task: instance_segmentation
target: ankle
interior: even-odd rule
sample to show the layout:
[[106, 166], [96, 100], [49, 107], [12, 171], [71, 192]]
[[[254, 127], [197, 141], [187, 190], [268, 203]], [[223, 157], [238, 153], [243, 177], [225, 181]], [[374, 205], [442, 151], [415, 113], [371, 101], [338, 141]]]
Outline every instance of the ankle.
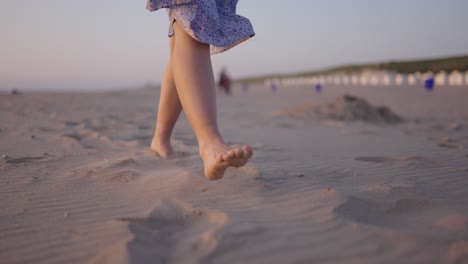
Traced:
[[151, 146], [165, 146], [170, 145], [170, 138], [164, 137], [162, 137], [154, 136], [151, 142]]
[[208, 138], [204, 140], [199, 140], [199, 152], [202, 157], [207, 151], [209, 151], [214, 148], [221, 146], [226, 146], [226, 145], [222, 139], [223, 138], [217, 137], [213, 137], [215, 138]]

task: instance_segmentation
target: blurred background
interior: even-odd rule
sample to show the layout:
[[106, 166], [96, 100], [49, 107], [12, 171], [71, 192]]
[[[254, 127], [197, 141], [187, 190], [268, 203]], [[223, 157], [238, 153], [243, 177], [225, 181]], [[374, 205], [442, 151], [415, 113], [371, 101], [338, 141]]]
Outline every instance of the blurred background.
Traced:
[[[241, 1], [238, 5], [238, 13], [250, 19], [257, 34], [253, 39], [225, 53], [213, 56], [215, 74], [226, 65], [232, 78], [237, 79], [272, 74], [285, 74], [318, 70], [348, 64], [370, 63], [455, 56], [468, 54], [468, 0], [395, 0], [391, 1], [377, 0], [295, 0], [289, 1], [269, 0]], [[156, 84], [160, 82], [168, 57], [168, 20], [165, 10], [151, 13], [146, 10], [146, 1], [104, 0], [97, 1], [89, 0], [72, 1], [54, 0], [31, 1], [1, 0], [0, 5], [0, 28], [1, 38], [0, 61], [0, 91], [8, 91], [12, 89], [29, 90], [102, 90], [137, 87], [148, 83]]]

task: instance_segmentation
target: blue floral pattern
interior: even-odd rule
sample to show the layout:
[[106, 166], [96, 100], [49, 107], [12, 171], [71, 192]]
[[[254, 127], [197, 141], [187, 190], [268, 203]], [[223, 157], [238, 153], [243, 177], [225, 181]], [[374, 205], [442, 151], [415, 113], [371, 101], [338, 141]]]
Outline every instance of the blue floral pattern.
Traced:
[[148, 0], [147, 8], [151, 11], [155, 11], [162, 8], [167, 8], [170, 20], [169, 37], [173, 36], [174, 32], [172, 25], [176, 19], [184, 30], [195, 39], [203, 43], [210, 44], [210, 50], [211, 54], [216, 54], [227, 50], [237, 45], [255, 35], [252, 25], [248, 19], [236, 14], [236, 9], [238, 0]]

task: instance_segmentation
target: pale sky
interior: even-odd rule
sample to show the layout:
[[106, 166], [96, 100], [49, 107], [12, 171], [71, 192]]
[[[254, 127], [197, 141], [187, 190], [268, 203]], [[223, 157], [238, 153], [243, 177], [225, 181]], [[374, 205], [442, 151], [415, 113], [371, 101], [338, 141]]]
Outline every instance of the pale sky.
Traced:
[[[216, 74], [224, 64], [232, 76], [237, 78], [272, 73], [286, 73], [319, 69], [343, 64], [468, 54], [468, 0], [288, 0], [239, 0], [238, 14], [249, 17], [257, 34], [254, 38], [227, 52], [212, 57]], [[152, 13], [146, 11], [146, 0], [48, 0], [34, 1], [0, 0], [0, 90], [9, 90], [14, 87], [26, 90], [95, 90], [137, 86], [148, 82], [160, 83], [168, 56], [167, 15], [164, 10]]]

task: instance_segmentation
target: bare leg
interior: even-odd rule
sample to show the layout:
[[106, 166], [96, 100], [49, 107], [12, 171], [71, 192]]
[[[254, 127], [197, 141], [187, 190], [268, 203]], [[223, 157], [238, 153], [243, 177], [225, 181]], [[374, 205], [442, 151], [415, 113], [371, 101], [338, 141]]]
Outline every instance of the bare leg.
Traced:
[[174, 81], [173, 75], [172, 56], [174, 48], [174, 36], [170, 40], [170, 57], [167, 65], [161, 86], [161, 88], [158, 111], [155, 132], [151, 144], [151, 149], [158, 153], [161, 157], [166, 158], [171, 157], [173, 153], [170, 140], [173, 129], [181, 112], [182, 108]]
[[208, 45], [197, 41], [190, 36], [176, 22], [174, 23], [175, 37], [174, 52], [172, 58], [172, 69], [177, 91], [185, 113], [196, 135], [199, 145], [199, 151], [204, 163], [204, 168], [205, 176], [210, 179], [218, 179], [224, 176], [225, 170], [229, 167], [240, 167], [244, 165], [253, 154], [251, 148], [247, 145], [237, 148], [231, 148], [225, 144], [220, 134], [217, 122], [215, 85]]

